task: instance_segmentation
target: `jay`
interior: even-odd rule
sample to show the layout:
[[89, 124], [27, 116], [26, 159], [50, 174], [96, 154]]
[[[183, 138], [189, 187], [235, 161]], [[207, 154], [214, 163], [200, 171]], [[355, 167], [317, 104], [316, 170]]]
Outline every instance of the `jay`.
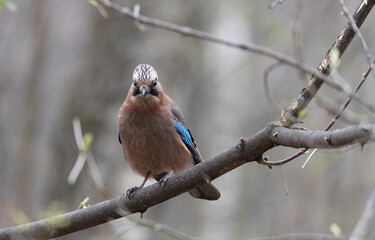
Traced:
[[[186, 125], [186, 123], [180, 109], [174, 101], [164, 93], [156, 72], [153, 67], [147, 64], [140, 64], [135, 69], [133, 75], [132, 84], [129, 90], [126, 98], [119, 111], [118, 120], [118, 137], [119, 141], [122, 146], [124, 154], [131, 168], [145, 178], [139, 188], [142, 188], [149, 178], [153, 178], [163, 185], [168, 177], [174, 173], [178, 173], [203, 161], [191, 134]], [[220, 196], [220, 192], [210, 183], [206, 183], [188, 192], [194, 197], [209, 200], [217, 200]], [[128, 190], [129, 197], [138, 187]]]

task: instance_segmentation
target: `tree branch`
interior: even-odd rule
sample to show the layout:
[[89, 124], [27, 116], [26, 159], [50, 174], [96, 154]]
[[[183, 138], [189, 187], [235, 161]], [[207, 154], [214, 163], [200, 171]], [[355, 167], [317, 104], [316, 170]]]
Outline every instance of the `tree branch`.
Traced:
[[[338, 89], [342, 89], [342, 88], [327, 78], [330, 72], [329, 59], [330, 51], [336, 47], [339, 51], [340, 58], [352, 40], [355, 34], [350, 22], [348, 22], [333, 45], [329, 50], [325, 58], [318, 67], [316, 71], [312, 68], [289, 56], [265, 47], [247, 43], [240, 43], [221, 38], [213, 34], [194, 29], [186, 26], [182, 26], [172, 23], [153, 18], [151, 18], [141, 15], [137, 12], [131, 10], [130, 8], [121, 6], [108, 0], [99, 0], [97, 1], [105, 7], [113, 10], [140, 23], [159, 28], [183, 34], [187, 36], [193, 37], [204, 40], [256, 53], [276, 59], [280, 62], [297, 68], [312, 75], [312, 76], [308, 83], [302, 91], [300, 95], [286, 111], [280, 120], [283, 125], [290, 127], [297, 122], [299, 111], [307, 107], [312, 98], [313, 98], [324, 82]], [[358, 27], [360, 27], [375, 3], [375, 0], [368, 0], [367, 4], [361, 4], [357, 10], [353, 17]]]
[[134, 195], [131, 199], [125, 196], [119, 197], [96, 204], [83, 209], [76, 210], [72, 212], [15, 227], [0, 230], [0, 239], [12, 239], [20, 237], [40, 239], [46, 239], [62, 236], [74, 232], [95, 226], [138, 212], [144, 213], [148, 208], [179, 195], [207, 182], [209, 182], [234, 169], [248, 162], [255, 161], [261, 161], [262, 154], [276, 145], [280, 145], [294, 147], [311, 147], [334, 148], [357, 142], [363, 144], [370, 140], [374, 140], [374, 125], [364, 124], [353, 126], [330, 132], [322, 131], [308, 131], [291, 129], [279, 126], [272, 123], [263, 129], [249, 138], [241, 139], [240, 143], [205, 161], [176, 175], [172, 175], [165, 186], [161, 187], [158, 183], [152, 185], [136, 191]]
[[148, 208], [181, 194], [206, 182], [212, 180], [241, 165], [249, 161], [253, 161], [259, 159], [263, 152], [273, 147], [272, 141], [266, 140], [273, 126], [271, 123], [264, 129], [233, 147], [224, 151], [216, 156], [180, 173], [170, 177], [166, 185], [162, 187], [157, 183], [138, 190], [131, 199], [125, 196], [119, 197], [96, 204], [89, 207], [46, 219], [15, 227], [0, 230], [0, 239], [18, 239], [18, 237], [24, 237], [30, 239], [47, 239], [57, 237], [88, 228], [129, 215], [136, 212], [145, 212]]
[[370, 140], [374, 140], [375, 134], [375, 125], [369, 124], [361, 124], [357, 125], [351, 126], [338, 130], [332, 131], [309, 131], [297, 129], [293, 129], [282, 127], [275, 127], [272, 132], [272, 140], [275, 144], [285, 146], [296, 148], [312, 148], [327, 149], [338, 148], [359, 143], [362, 145]]
[[[347, 17], [352, 28], [360, 40], [366, 55], [368, 63], [371, 68], [373, 74], [375, 77], [375, 68], [374, 59], [371, 54], [366, 43], [362, 34], [359, 29], [356, 25], [354, 18], [350, 15], [349, 11], [346, 6], [343, 0], [339, 0], [341, 7], [346, 17]], [[364, 2], [360, 5], [366, 5], [366, 3]]]
[[274, 8], [278, 5], [283, 3], [287, 0], [275, 0], [274, 2], [269, 5], [269, 9], [273, 9]]
[[204, 240], [203, 238], [195, 237], [188, 235], [169, 226], [165, 224], [153, 221], [148, 219], [142, 218], [142, 219], [137, 216], [129, 216], [128, 218], [129, 220], [138, 224], [141, 226], [147, 227], [155, 231], [162, 232], [167, 235], [172, 237], [172, 238], [184, 240]]
[[372, 229], [374, 228], [375, 218], [375, 188], [368, 200], [365, 208], [363, 212], [361, 217], [357, 223], [350, 237], [349, 236], [349, 240], [361, 240], [368, 239]]
[[294, 233], [292, 234], [288, 234], [275, 236], [259, 237], [248, 239], [249, 240], [344, 240], [348, 238], [344, 237], [336, 237], [332, 235], [328, 234], [310, 233]]
[[[301, 110], [307, 107], [307, 106], [323, 84], [325, 81], [316, 75], [313, 75], [310, 79], [307, 84], [303, 89], [300, 95], [291, 105], [284, 113], [280, 120], [282, 125], [290, 127], [297, 122], [299, 116], [298, 115]], [[352, 40], [355, 35], [355, 32], [352, 27], [349, 21], [339, 35], [337, 39], [326, 55], [324, 59], [320, 64], [317, 69], [317, 71], [323, 74], [328, 75], [330, 74], [330, 53], [332, 49], [338, 49], [340, 58]], [[367, 4], [361, 4], [357, 10], [353, 17], [357, 26], [360, 27], [363, 23], [375, 3], [375, 0], [368, 0]]]
[[219, 37], [213, 34], [198, 30], [185, 26], [183, 26], [168, 22], [153, 18], [148, 17], [140, 14], [136, 11], [133, 11], [128, 7], [121, 6], [108, 0], [97, 0], [101, 5], [105, 7], [113, 10], [123, 15], [137, 21], [135, 22], [163, 29], [199, 39], [220, 44], [238, 49], [252, 52], [266, 56], [277, 60], [288, 65], [299, 69], [304, 72], [312, 75], [315, 74], [324, 81], [333, 86], [340, 88], [337, 84], [329, 80], [326, 75], [315, 71], [313, 67], [308, 66], [293, 58], [289, 56], [268, 48], [261, 46], [249, 43], [243, 43], [237, 42]]
[[[327, 131], [333, 126], [343, 113], [354, 97], [366, 80], [368, 76], [371, 71], [371, 67], [369, 67], [367, 71], [363, 74], [361, 79], [355, 88], [349, 96], [348, 98], [340, 108], [340, 109], [333, 119], [330, 122], [324, 129], [323, 131]], [[277, 161], [261, 161], [258, 163], [265, 165], [269, 166], [269, 167], [278, 165], [281, 166], [304, 154], [309, 148], [302, 148], [301, 150], [296, 153], [291, 156], [290, 156], [285, 159]], [[310, 158], [312, 154], [317, 150], [315, 148], [313, 151], [302, 167], [303, 168], [306, 164]], [[319, 95], [315, 95], [316, 98]]]
[[[317, 147], [328, 148], [339, 147], [357, 142], [363, 144], [374, 139], [374, 126], [367, 124], [349, 127], [331, 132], [315, 131], [305, 131], [285, 128], [271, 122], [263, 129], [249, 138], [241, 139], [240, 143], [207, 160], [202, 163], [170, 177], [166, 185], [162, 187], [157, 183], [136, 191], [131, 199], [125, 196], [119, 197], [96, 204], [83, 209], [19, 226], [0, 230], [0, 239], [12, 239], [25, 238], [46, 239], [57, 237], [88, 228], [129, 215], [136, 212], [144, 212], [150, 207], [174, 197], [205, 183], [209, 182], [234, 169], [248, 162], [260, 160], [264, 152], [278, 145], [313, 148]], [[98, 0], [102, 5], [113, 9], [142, 23], [178, 32], [199, 38], [258, 53], [272, 57], [310, 73], [315, 72], [301, 64], [294, 59], [266, 48], [248, 44], [241, 44], [219, 38], [213, 35], [185, 27], [181, 31], [181, 26], [145, 17], [134, 13], [130, 10], [104, 0]], [[329, 53], [318, 69], [319, 73], [312, 77], [300, 96], [287, 111], [282, 118], [281, 124], [291, 127], [298, 117], [299, 110], [305, 108], [323, 83], [323, 74], [329, 74]], [[341, 56], [355, 34], [348, 23], [333, 46], [338, 47]], [[367, 5], [362, 5], [354, 15], [357, 25], [361, 25], [374, 4], [375, 0], [369, 0]]]

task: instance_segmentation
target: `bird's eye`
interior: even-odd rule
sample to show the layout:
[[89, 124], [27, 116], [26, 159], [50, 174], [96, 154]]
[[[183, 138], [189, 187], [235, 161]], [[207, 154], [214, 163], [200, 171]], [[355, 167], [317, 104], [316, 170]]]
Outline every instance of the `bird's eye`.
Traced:
[[133, 82], [133, 85], [136, 86], [137, 86], [137, 84], [134, 80]]
[[154, 81], [153, 79], [153, 85], [156, 86], [158, 81], [158, 77], [155, 77]]

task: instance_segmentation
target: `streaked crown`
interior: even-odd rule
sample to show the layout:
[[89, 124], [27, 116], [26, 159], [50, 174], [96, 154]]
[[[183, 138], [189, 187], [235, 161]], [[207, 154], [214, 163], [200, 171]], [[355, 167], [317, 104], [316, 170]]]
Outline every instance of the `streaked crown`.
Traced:
[[155, 70], [151, 65], [145, 64], [139, 64], [134, 70], [133, 77], [133, 81], [134, 85], [143, 84], [150, 86], [152, 85], [156, 85], [156, 84], [158, 80], [157, 72]]

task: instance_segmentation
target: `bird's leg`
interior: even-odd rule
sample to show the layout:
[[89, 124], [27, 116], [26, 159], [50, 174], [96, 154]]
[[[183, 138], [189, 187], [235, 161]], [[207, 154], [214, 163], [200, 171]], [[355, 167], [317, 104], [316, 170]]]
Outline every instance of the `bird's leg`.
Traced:
[[151, 171], [148, 171], [142, 183], [139, 187], [136, 186], [131, 188], [127, 190], [126, 195], [127, 195], [129, 199], [134, 195], [135, 191], [144, 187], [144, 186], [151, 174]]
[[161, 186], [163, 187], [166, 183], [169, 177], [173, 175], [174, 172], [173, 169], [170, 171], [165, 175], [158, 181]]

